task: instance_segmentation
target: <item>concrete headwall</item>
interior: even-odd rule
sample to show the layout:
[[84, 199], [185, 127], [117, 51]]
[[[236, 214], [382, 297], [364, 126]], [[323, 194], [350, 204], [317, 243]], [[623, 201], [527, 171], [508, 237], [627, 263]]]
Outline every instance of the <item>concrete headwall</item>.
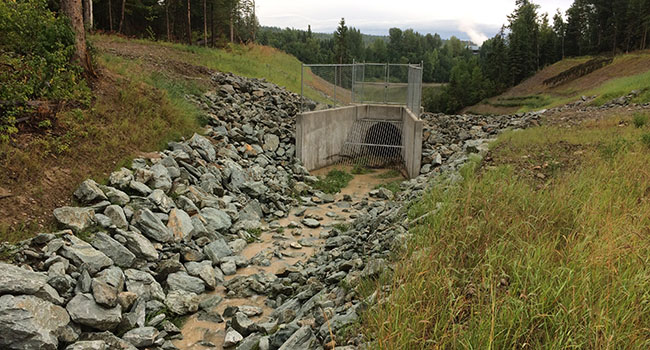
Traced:
[[338, 156], [347, 138], [348, 133], [357, 118], [357, 112], [358, 106], [349, 106], [346, 107], [303, 113], [297, 116], [296, 127], [296, 148], [297, 156], [308, 170], [312, 170], [320, 168], [336, 163], [338, 160]]
[[403, 125], [401, 141], [403, 148], [402, 155], [408, 175], [412, 178], [419, 175], [421, 159], [422, 139], [422, 122], [411, 112], [403, 106], [381, 105], [357, 105], [304, 113], [298, 115], [296, 123], [296, 148], [297, 156], [308, 170], [318, 169], [339, 162], [339, 155], [356, 120], [363, 119], [390, 120], [401, 120]]
[[402, 128], [403, 158], [405, 162], [405, 166], [410, 179], [411, 178], [418, 176], [420, 172], [422, 152], [422, 144], [423, 122], [410, 111], [406, 108], [402, 108], [402, 118], [403, 124]]

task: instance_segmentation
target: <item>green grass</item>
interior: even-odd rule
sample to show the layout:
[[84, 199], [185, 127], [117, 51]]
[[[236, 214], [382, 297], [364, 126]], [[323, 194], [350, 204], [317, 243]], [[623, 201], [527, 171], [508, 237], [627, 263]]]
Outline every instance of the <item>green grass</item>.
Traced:
[[644, 146], [649, 149], [650, 149], [650, 133], [646, 133], [642, 135], [641, 136], [641, 141]]
[[384, 188], [388, 189], [389, 190], [395, 194], [400, 191], [400, 185], [402, 182], [402, 180], [397, 180], [382, 184], [380, 184], [375, 186], [375, 189]]
[[377, 175], [376, 177], [380, 179], [390, 179], [395, 178], [403, 176], [402, 175], [398, 170], [392, 169], [388, 171]]
[[633, 102], [642, 103], [650, 102], [650, 92], [647, 91], [650, 89], [650, 70], [641, 74], [625, 77], [609, 80], [597, 88], [586, 92], [585, 95], [599, 95], [592, 103], [592, 105], [600, 106], [616, 98], [627, 95], [633, 90], [643, 91], [644, 93], [638, 96]]
[[338, 193], [341, 189], [346, 187], [353, 177], [352, 175], [342, 170], [332, 170], [324, 177], [320, 177], [318, 182], [315, 183], [312, 187], [326, 193], [331, 194]]
[[331, 226], [333, 227], [333, 228], [343, 233], [347, 232], [350, 228], [350, 224], [344, 223], [337, 223]]
[[[117, 36], [101, 35], [95, 35], [91, 37], [95, 41], [111, 41], [121, 43], [133, 42], [141, 45], [171, 49], [175, 59], [194, 65], [251, 78], [261, 78], [299, 94], [301, 90], [301, 71], [302, 63], [295, 57], [281, 51], [269, 47], [257, 45], [244, 45], [232, 44], [222, 49], [216, 49], [197, 46], [190, 46], [178, 43], [172, 43], [161, 41], [152, 41], [144, 39], [125, 39]], [[312, 87], [315, 78], [309, 74], [305, 74], [305, 96], [319, 102], [331, 102], [321, 93]]]
[[649, 118], [647, 114], [638, 112], [636, 114], [635, 112], [633, 119], [633, 123], [635, 127], [640, 128], [646, 125], [648, 121]]
[[552, 97], [548, 95], [531, 95], [527, 96], [520, 96], [505, 98], [499, 98], [494, 101], [487, 101], [488, 104], [497, 107], [519, 107], [523, 110], [533, 110], [540, 109], [547, 105], [553, 101]]
[[360, 175], [374, 173], [374, 170], [370, 168], [360, 164], [355, 164], [351, 170], [351, 174], [358, 175]]
[[[582, 152], [580, 163], [555, 173], [542, 188], [518, 166], [505, 161], [482, 170], [475, 159], [461, 170], [463, 179], [460, 183], [439, 182], [409, 210], [409, 218], [414, 219], [428, 213], [440, 203], [440, 209], [427, 217], [411, 230], [413, 237], [408, 250], [395, 260], [394, 272], [387, 282], [390, 292], [382, 284], [364, 294], [377, 292], [377, 298], [384, 301], [371, 307], [363, 317], [363, 330], [374, 342], [369, 348], [379, 349], [646, 349], [650, 347], [650, 217], [650, 174], [647, 170], [650, 154], [640, 139], [648, 134], [632, 125], [619, 127], [615, 116], [603, 121], [586, 123], [580, 128], [542, 127], [504, 134], [493, 148], [494, 159], [517, 159], [545, 148], [558, 149], [550, 154], [562, 155], [568, 144]], [[611, 147], [616, 157], [605, 157], [599, 147]]]

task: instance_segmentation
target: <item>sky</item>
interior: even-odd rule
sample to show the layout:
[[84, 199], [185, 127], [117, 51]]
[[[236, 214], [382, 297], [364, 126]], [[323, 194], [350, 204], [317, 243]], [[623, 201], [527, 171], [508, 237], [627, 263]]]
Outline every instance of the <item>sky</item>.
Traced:
[[[345, 18], [347, 25], [360, 29], [364, 34], [388, 35], [388, 28], [395, 27], [406, 29], [411, 28], [421, 33], [439, 33], [444, 39], [454, 35], [462, 39], [470, 39], [479, 45], [488, 38], [494, 36], [507, 21], [507, 16], [515, 9], [515, 0], [389, 0], [256, 0], [256, 11], [261, 25], [287, 28], [306, 29], [310, 23], [313, 32], [334, 32], [341, 17]], [[574, 0], [536, 0], [535, 3], [541, 6], [541, 12], [548, 12], [551, 20], [558, 7], [563, 14]]]

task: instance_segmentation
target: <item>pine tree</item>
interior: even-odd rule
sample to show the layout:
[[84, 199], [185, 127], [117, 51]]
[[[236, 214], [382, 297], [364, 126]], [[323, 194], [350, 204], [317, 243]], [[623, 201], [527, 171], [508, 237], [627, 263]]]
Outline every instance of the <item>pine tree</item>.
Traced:
[[348, 28], [345, 23], [345, 19], [342, 18], [336, 31], [334, 34], [335, 48], [335, 55], [336, 59], [339, 64], [348, 63], [349, 57], [348, 47], [347, 43], [348, 39]]

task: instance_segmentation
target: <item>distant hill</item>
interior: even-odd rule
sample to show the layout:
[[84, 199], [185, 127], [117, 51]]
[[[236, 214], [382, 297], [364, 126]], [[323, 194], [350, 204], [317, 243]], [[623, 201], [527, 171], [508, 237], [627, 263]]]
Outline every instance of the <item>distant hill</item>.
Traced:
[[565, 59], [543, 69], [533, 76], [498, 96], [487, 99], [476, 105], [467, 108], [463, 111], [481, 114], [502, 114], [551, 108], [575, 101], [584, 96], [597, 96], [590, 104], [600, 105], [619, 97], [629, 94], [632, 90], [638, 90], [642, 93], [638, 98], [639, 102], [645, 102], [650, 100], [650, 50], [644, 50], [622, 55], [616, 56], [612, 63], [587, 74], [569, 79], [557, 85], [545, 85], [544, 81], [585, 63], [594, 58], [589, 56]]
[[[362, 33], [362, 36], [364, 44], [367, 45], [373, 42], [378, 39], [384, 40], [384, 41], [388, 42], [389, 38], [388, 36], [365, 34]], [[328, 40], [333, 38], [333, 33], [321, 33], [313, 32], [312, 35], [316, 38], [320, 40]], [[280, 32], [280, 31], [284, 30], [283, 28], [266, 26], [260, 27], [260, 31]], [[302, 29], [290, 28], [299, 31], [305, 32], [306, 30]]]

